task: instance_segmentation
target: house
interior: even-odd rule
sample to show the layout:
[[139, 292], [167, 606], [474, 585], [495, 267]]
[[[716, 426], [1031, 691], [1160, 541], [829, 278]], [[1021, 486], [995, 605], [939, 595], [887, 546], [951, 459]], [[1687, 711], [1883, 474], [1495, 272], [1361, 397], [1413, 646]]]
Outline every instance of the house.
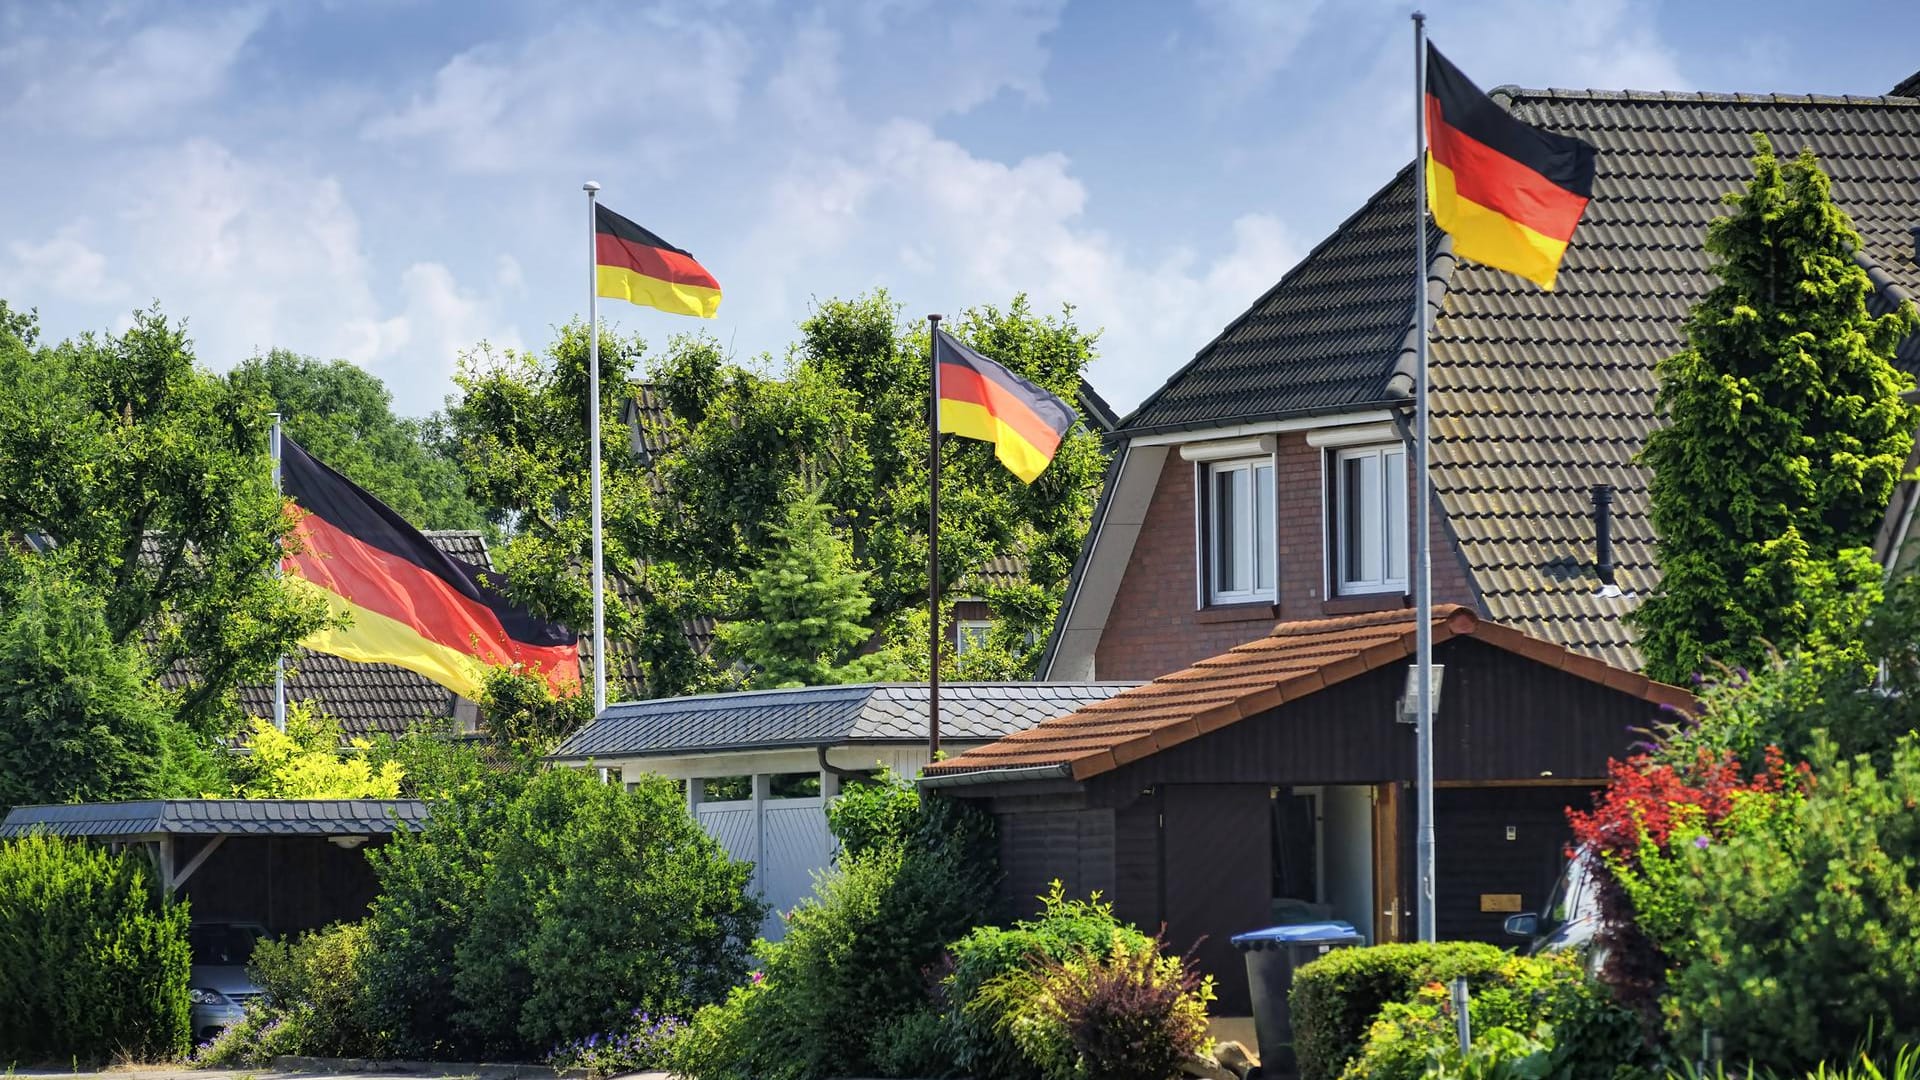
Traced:
[[[1123, 920], [1163, 930], [1174, 952], [1192, 951], [1202, 972], [1216, 976], [1221, 1014], [1246, 1014], [1249, 988], [1230, 936], [1277, 923], [1342, 919], [1376, 942], [1411, 939], [1414, 930], [1415, 746], [1405, 693], [1417, 626], [1410, 610], [1392, 610], [1280, 623], [1249, 643], [928, 767], [921, 788], [980, 803], [997, 818], [1002, 878], [998, 899], [1002, 918], [1029, 916], [1052, 880], [1078, 895], [1101, 891]], [[1507, 914], [1540, 910], [1567, 843], [1565, 808], [1587, 799], [1642, 730], [1694, 703], [1690, 694], [1479, 616], [1469, 606], [1441, 605], [1434, 611], [1435, 662], [1444, 667], [1435, 741], [1436, 923], [1440, 939], [1498, 940]]]
[[[735, 857], [755, 862], [754, 888], [773, 909], [762, 932], [776, 940], [785, 930], [779, 915], [811, 893], [813, 875], [829, 867], [834, 849], [824, 809], [845, 783], [863, 782], [882, 766], [910, 778], [927, 765], [928, 689], [924, 684], [857, 684], [715, 694], [616, 703], [558, 747], [549, 760], [578, 767], [591, 766], [625, 778], [649, 772], [679, 781], [697, 818]], [[941, 687], [942, 749], [956, 753], [1118, 694], [1132, 684], [957, 683]]]
[[[1874, 282], [1877, 311], [1920, 293], [1920, 100], [1910, 79], [1897, 97], [1497, 90], [1494, 96], [1525, 121], [1591, 141], [1598, 149], [1594, 194], [1553, 292], [1453, 256], [1447, 237], [1431, 229], [1425, 298], [1435, 317], [1430, 354], [1434, 598], [1628, 671], [1641, 663], [1626, 616], [1657, 582], [1645, 469], [1633, 461], [1654, 423], [1654, 363], [1683, 347], [1682, 320], [1712, 282], [1701, 242], [1725, 195], [1751, 178], [1749, 133], [1766, 132], [1782, 156], [1811, 147], [1833, 178], [1833, 193], [1864, 238], [1857, 259]], [[1108, 483], [1039, 671], [1045, 679], [1149, 679], [1265, 634], [1275, 623], [1402, 607], [1410, 603], [1410, 400], [1414, 370], [1412, 170], [1402, 170], [1119, 425]], [[1920, 370], [1920, 340], [1907, 341], [1898, 362]], [[1596, 518], [1611, 523], [1611, 552], [1597, 550]]]

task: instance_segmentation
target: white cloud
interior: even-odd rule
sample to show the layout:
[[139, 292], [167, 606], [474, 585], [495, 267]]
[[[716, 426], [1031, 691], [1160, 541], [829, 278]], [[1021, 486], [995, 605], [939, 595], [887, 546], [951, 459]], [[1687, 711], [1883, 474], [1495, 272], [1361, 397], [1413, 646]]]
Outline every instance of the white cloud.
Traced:
[[223, 89], [244, 46], [263, 25], [267, 11], [258, 7], [241, 7], [219, 12], [197, 10], [176, 21], [155, 21], [124, 34], [118, 24], [124, 16], [115, 8], [83, 6], [67, 24], [34, 34], [21, 34], [0, 47], [0, 112], [46, 130], [70, 130], [94, 136], [132, 131], [210, 98]]
[[1199, 11], [1214, 33], [1206, 49], [1217, 58], [1222, 69], [1222, 89], [1233, 95], [1256, 91], [1291, 60], [1313, 26], [1324, 0], [1195, 0]]
[[730, 124], [739, 108], [750, 53], [740, 34], [705, 17], [681, 19], [656, 9], [599, 24], [576, 18], [512, 47], [492, 42], [454, 56], [434, 73], [429, 89], [398, 110], [374, 118], [363, 131], [372, 140], [403, 143], [419, 139], [437, 147], [456, 170], [475, 173], [509, 172], [548, 164], [551, 159], [590, 152], [605, 156], [644, 146], [646, 163], [657, 170], [668, 164], [684, 144]]
[[18, 239], [7, 246], [13, 263], [0, 278], [0, 292], [37, 294], [43, 291], [56, 297], [96, 300], [113, 300], [125, 295], [125, 288], [109, 274], [107, 256], [82, 240], [90, 223], [79, 220], [62, 227], [42, 244]]

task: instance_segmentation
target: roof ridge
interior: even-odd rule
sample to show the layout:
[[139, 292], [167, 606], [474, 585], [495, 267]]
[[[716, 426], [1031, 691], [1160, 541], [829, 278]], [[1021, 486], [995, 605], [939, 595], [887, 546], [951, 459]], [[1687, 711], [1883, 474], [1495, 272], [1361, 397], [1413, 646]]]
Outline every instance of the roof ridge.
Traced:
[[[1276, 623], [1268, 635], [1247, 644], [1253, 644], [1272, 637], [1304, 635], [1371, 626], [1382, 626], [1400, 623], [1411, 625], [1417, 622], [1416, 608], [1402, 607], [1348, 615], [1293, 620]], [[1432, 609], [1432, 619], [1437, 622], [1445, 621], [1462, 612], [1469, 613], [1478, 623], [1479, 615], [1463, 605], [1452, 603], [1436, 603]]]
[[1576, 89], [1568, 88], [1530, 88], [1512, 84], [1503, 84], [1491, 90], [1491, 96], [1505, 97], [1510, 100], [1660, 102], [1694, 104], [1768, 104], [1846, 106], [1882, 106], [1904, 108], [1920, 106], [1920, 99], [1893, 95], [1833, 95], [1766, 92], [1726, 92], [1704, 91]]

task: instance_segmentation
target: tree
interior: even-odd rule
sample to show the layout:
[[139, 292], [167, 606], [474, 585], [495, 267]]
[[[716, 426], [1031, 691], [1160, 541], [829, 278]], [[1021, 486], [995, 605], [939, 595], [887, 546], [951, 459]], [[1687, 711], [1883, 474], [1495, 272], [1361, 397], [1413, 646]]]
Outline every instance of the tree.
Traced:
[[160, 778], [168, 713], [137, 647], [111, 639], [101, 601], [41, 559], [0, 553], [0, 719], [0, 806], [135, 799], [153, 796]]
[[556, 694], [546, 680], [513, 668], [493, 667], [486, 673], [479, 700], [481, 725], [492, 745], [492, 756], [507, 763], [536, 763], [569, 735], [593, 719], [592, 697], [580, 691]]
[[292, 702], [288, 708], [284, 733], [264, 719], [255, 719], [248, 734], [248, 754], [234, 765], [234, 796], [242, 798], [311, 799], [389, 799], [398, 797], [404, 775], [401, 763], [389, 757], [378, 761], [371, 759], [372, 741], [364, 739], [347, 740], [347, 752], [343, 754], [341, 732], [337, 721], [318, 710], [312, 702]]
[[1650, 493], [1662, 582], [1635, 615], [1650, 676], [1676, 682], [1714, 662], [1750, 665], [1763, 661], [1770, 645], [1785, 649], [1798, 642], [1822, 602], [1813, 583], [1843, 550], [1868, 546], [1912, 445], [1917, 412], [1898, 396], [1912, 382], [1891, 364], [1898, 343], [1920, 328], [1920, 314], [1910, 302], [1886, 316], [1868, 314], [1871, 280], [1854, 258], [1861, 242], [1810, 150], [1782, 166], [1764, 135], [1755, 135], [1754, 177], [1744, 192], [1726, 197], [1734, 212], [1709, 226], [1706, 243], [1719, 282], [1693, 309], [1686, 323], [1688, 348], [1660, 362], [1657, 408], [1666, 425], [1650, 435], [1640, 459], [1654, 470]]
[[746, 685], [753, 688], [819, 685], [883, 678], [886, 674], [873, 656], [855, 655], [874, 635], [865, 621], [873, 604], [864, 587], [868, 573], [853, 569], [847, 544], [836, 534], [817, 495], [809, 494], [788, 504], [785, 523], [775, 527], [762, 565], [748, 574], [747, 618], [718, 627], [716, 650], [722, 659], [738, 660], [750, 670]]
[[170, 325], [156, 309], [137, 313], [132, 328], [122, 335], [86, 336], [51, 347], [38, 347], [15, 315], [0, 339], [0, 537], [57, 551], [77, 585], [99, 596], [110, 641], [145, 649], [155, 669], [178, 677], [168, 694], [173, 712], [202, 734], [228, 734], [240, 716], [232, 691], [238, 683], [266, 679], [275, 660], [325, 619], [320, 603], [294, 594], [271, 574], [290, 526], [271, 476], [267, 449], [269, 398], [259, 381], [243, 372], [220, 377], [197, 368], [183, 326]]
[[489, 525], [481, 507], [468, 496], [459, 463], [436, 443], [436, 421], [397, 417], [391, 410], [391, 394], [378, 377], [342, 359], [328, 362], [278, 349], [240, 364], [241, 377], [263, 381], [283, 418], [284, 430], [311, 453], [378, 498], [420, 529], [478, 529]]
[[[602, 336], [606, 524], [609, 634], [636, 655], [646, 684], [628, 692], [659, 695], [715, 684], [720, 672], [687, 644], [686, 626], [701, 616], [743, 623], [754, 616], [750, 576], [764, 565], [794, 501], [817, 496], [873, 603], [863, 619], [869, 635], [914, 673], [926, 671], [924, 622], [914, 623], [926, 595], [928, 345], [924, 323], [909, 320], [883, 291], [849, 301], [826, 301], [807, 319], [778, 372], [768, 357], [753, 366], [731, 363], [709, 337], [677, 337], [649, 363], [646, 386], [634, 375], [646, 350], [639, 340]], [[512, 513], [518, 531], [502, 547], [501, 561], [520, 597], [561, 621], [585, 626], [591, 599], [586, 586], [585, 329], [567, 326], [545, 356], [479, 353], [465, 359], [449, 419], [477, 496]], [[942, 590], [984, 593], [1009, 625], [1005, 631], [1028, 669], [1039, 649], [1025, 637], [1050, 625], [1091, 515], [1105, 461], [1099, 437], [1081, 426], [1064, 440], [1052, 465], [1033, 485], [1024, 485], [995, 461], [989, 444], [948, 439], [942, 447]], [[1010, 307], [971, 309], [949, 325], [972, 345], [1066, 398], [1074, 398], [1094, 342], [1070, 317], [1039, 317], [1018, 297]], [[972, 571], [997, 555], [1023, 559], [1028, 579], [1016, 587], [988, 589], [970, 582]], [[623, 419], [625, 402], [650, 396], [664, 408], [641, 411], [646, 460], [636, 460]]]

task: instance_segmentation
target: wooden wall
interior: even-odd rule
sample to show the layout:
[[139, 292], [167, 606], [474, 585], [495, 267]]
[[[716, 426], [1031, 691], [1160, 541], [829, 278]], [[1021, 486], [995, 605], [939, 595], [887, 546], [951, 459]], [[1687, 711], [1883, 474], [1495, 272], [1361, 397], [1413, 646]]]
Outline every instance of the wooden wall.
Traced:
[[[320, 837], [229, 837], [187, 881], [180, 892], [190, 901], [194, 921], [244, 921], [261, 923], [276, 934], [294, 933], [364, 916], [377, 892], [377, 879], [365, 856], [366, 848], [387, 842], [378, 836], [359, 849], [345, 850]], [[177, 842], [177, 862], [182, 865], [198, 850], [199, 842], [183, 838]]]

